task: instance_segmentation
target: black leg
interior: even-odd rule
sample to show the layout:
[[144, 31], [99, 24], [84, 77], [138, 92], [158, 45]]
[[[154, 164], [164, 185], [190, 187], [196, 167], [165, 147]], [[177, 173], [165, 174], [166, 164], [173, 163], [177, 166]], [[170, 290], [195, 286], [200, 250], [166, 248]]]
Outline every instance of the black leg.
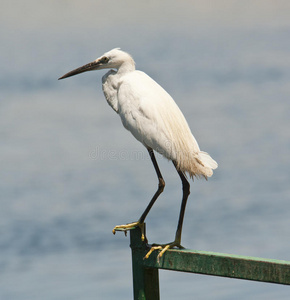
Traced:
[[180, 212], [178, 224], [175, 238], [174, 242], [173, 242], [166, 244], [153, 244], [151, 248], [145, 256], [144, 258], [146, 259], [150, 256], [153, 251], [157, 250], [161, 250], [158, 255], [157, 258], [157, 262], [161, 258], [166, 251], [174, 247], [183, 248], [181, 245], [181, 237], [183, 222], [185, 211], [187, 200], [190, 193], [190, 185], [182, 171], [181, 171], [177, 168], [177, 164], [174, 160], [173, 163], [180, 177], [182, 182], [183, 194]]
[[152, 148], [147, 148], [153, 164], [159, 181], [158, 188], [156, 192], [145, 210], [138, 221], [136, 222], [129, 223], [125, 225], [119, 225], [115, 226], [113, 230], [113, 235], [117, 231], [122, 231], [126, 233], [129, 230], [136, 228], [136, 226], [140, 227], [142, 234], [142, 241], [147, 241], [145, 234], [144, 221], [150, 210], [160, 194], [164, 191], [165, 183], [161, 174]]
[[153, 164], [159, 181], [157, 190], [147, 207], [140, 218], [138, 222], [143, 223], [150, 210], [155, 202], [159, 196], [163, 191], [165, 186], [165, 182], [164, 181], [158, 165], [152, 148], [147, 148], [148, 151]]
[[180, 177], [182, 182], [183, 194], [180, 212], [178, 224], [175, 239], [175, 243], [176, 241], [179, 245], [181, 242], [181, 237], [183, 222], [185, 211], [186, 206], [188, 197], [190, 193], [190, 185], [183, 173], [179, 170], [178, 170], [176, 162], [173, 161], [173, 163]]

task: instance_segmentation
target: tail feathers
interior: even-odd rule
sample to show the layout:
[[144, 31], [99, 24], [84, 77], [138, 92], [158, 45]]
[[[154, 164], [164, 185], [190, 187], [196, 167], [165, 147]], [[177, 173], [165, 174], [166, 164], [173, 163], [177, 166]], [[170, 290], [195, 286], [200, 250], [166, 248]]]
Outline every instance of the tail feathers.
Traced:
[[218, 166], [217, 162], [211, 158], [211, 157], [208, 153], [201, 151], [198, 153], [198, 157], [196, 157], [196, 160], [199, 164], [198, 172], [194, 174], [194, 176], [199, 177], [204, 177], [206, 180], [209, 176], [210, 178], [213, 174], [213, 170], [217, 168]]
[[201, 151], [198, 153], [199, 159], [204, 166], [204, 167], [212, 169], [216, 169], [218, 166], [217, 162], [211, 158], [211, 157], [208, 153]]
[[217, 162], [211, 158], [211, 157], [208, 153], [201, 151], [200, 151], [189, 157], [189, 159], [183, 159], [177, 160], [177, 169], [189, 174], [190, 178], [203, 178], [207, 179], [207, 178], [212, 176], [213, 174], [213, 170], [217, 168], [218, 166]]

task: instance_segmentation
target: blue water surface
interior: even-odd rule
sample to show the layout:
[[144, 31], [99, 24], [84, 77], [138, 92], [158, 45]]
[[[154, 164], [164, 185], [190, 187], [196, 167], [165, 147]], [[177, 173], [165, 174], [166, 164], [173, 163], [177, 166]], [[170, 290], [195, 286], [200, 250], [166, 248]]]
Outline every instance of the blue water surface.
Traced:
[[[93, 60], [112, 48], [120, 47], [134, 56], [138, 68], [146, 72], [164, 87], [174, 98], [183, 112], [202, 150], [209, 152], [220, 165], [208, 181], [196, 180], [191, 184], [191, 192], [185, 217], [182, 242], [187, 248], [277, 259], [290, 260], [290, 187], [290, 100], [290, 39], [289, 5], [283, 1], [257, 1], [244, 4], [239, 1], [218, 1], [211, 5], [203, 1], [167, 2], [157, 1], [140, 4], [133, 1], [117, 2], [86, 1], [50, 1], [46, 3], [30, 0], [22, 3], [2, 0], [0, 14], [1, 53], [0, 89], [0, 299], [10, 300], [111, 299], [132, 299], [132, 278], [129, 239], [120, 234], [112, 235], [111, 230], [115, 225], [137, 220], [157, 188], [157, 180], [146, 150], [123, 128], [119, 118], [105, 102], [101, 88], [101, 78], [104, 72], [91, 72], [62, 81], [56, 81], [64, 73]], [[160, 271], [161, 299], [289, 299], [289, 288], [277, 285], [162, 271]], [[166, 188], [147, 218], [147, 233], [150, 242], [170, 242], [174, 237], [181, 199], [181, 182], [171, 163], [157, 154], [158, 161], [166, 182]]]

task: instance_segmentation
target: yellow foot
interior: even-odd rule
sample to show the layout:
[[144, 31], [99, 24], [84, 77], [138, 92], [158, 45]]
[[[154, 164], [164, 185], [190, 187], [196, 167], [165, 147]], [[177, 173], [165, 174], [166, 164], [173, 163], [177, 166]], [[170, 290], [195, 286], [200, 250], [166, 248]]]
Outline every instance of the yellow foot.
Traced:
[[127, 236], [127, 231], [129, 230], [136, 229], [134, 228], [139, 227], [141, 230], [141, 240], [144, 241], [145, 241], [146, 237], [145, 236], [144, 223], [141, 223], [137, 221], [138, 222], [127, 223], [129, 224], [123, 225], [119, 225], [115, 226], [113, 230], [112, 231], [114, 235], [116, 232], [117, 231], [122, 231], [126, 234], [124, 235]]
[[158, 263], [160, 259], [163, 255], [168, 249], [171, 249], [175, 247], [182, 249], [184, 249], [184, 247], [180, 245], [180, 243], [175, 241], [174, 242], [166, 244], [153, 244], [151, 248], [148, 252], [144, 258], [144, 259], [148, 259], [152, 252], [156, 250], [161, 250], [157, 257], [157, 258]]

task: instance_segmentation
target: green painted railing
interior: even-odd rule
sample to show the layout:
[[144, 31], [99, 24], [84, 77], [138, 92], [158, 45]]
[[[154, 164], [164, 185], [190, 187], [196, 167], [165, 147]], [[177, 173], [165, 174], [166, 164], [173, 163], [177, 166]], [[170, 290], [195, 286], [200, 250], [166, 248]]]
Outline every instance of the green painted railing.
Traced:
[[162, 269], [226, 277], [274, 283], [279, 284], [290, 285], [290, 262], [281, 260], [267, 259], [243, 256], [224, 254], [211, 252], [188, 250], [184, 249], [180, 250], [168, 250], [158, 261], [157, 256], [160, 251], [155, 251], [150, 255], [148, 259], [144, 259], [145, 255], [150, 249], [146, 243], [141, 241], [141, 232], [138, 227], [130, 231], [130, 240], [132, 252], [133, 282], [134, 300], [156, 300], [160, 299], [158, 269]]

